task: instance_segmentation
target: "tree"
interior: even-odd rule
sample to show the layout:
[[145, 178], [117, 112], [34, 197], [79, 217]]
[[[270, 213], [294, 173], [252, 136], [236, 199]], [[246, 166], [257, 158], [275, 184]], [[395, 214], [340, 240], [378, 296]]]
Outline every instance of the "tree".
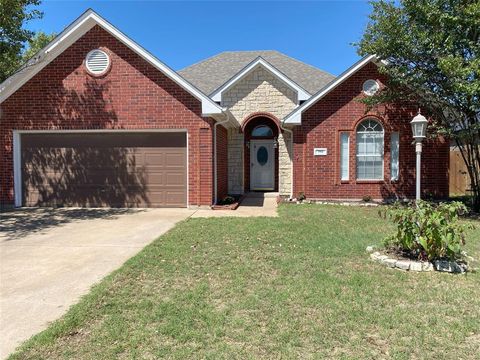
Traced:
[[25, 24], [32, 20], [41, 18], [44, 14], [33, 7], [40, 5], [40, 0], [0, 0], [0, 82], [2, 82], [16, 70], [22, 64], [22, 54], [28, 41], [32, 39], [34, 35], [33, 31], [24, 28]]
[[371, 2], [373, 8], [368, 25], [359, 43], [355, 44], [360, 55], [375, 54], [381, 61], [380, 71], [386, 74], [388, 79], [386, 88], [365, 102], [371, 106], [395, 100], [416, 102], [434, 120], [430, 130], [434, 130], [434, 135], [444, 135], [455, 141], [461, 153], [467, 167], [472, 189], [474, 208], [480, 211], [480, 33], [480, 2], [469, 0], [408, 0], [392, 1], [378, 0]]
[[23, 62], [25, 62], [32, 58], [34, 55], [49, 43], [56, 37], [56, 33], [48, 34], [44, 33], [43, 31], [39, 31], [28, 41], [28, 45], [22, 53], [21, 57]]

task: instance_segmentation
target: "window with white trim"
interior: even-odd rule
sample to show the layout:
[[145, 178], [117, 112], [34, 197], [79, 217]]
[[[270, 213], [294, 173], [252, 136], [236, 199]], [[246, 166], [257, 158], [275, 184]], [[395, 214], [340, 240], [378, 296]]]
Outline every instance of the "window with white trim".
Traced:
[[371, 119], [367, 119], [360, 123], [357, 128], [356, 137], [356, 176], [358, 180], [383, 180], [384, 148], [384, 130], [382, 126], [378, 121]]
[[340, 166], [341, 180], [349, 180], [349, 133], [345, 132], [341, 132], [343, 133], [340, 133]]
[[392, 181], [398, 180], [399, 176], [399, 133], [394, 131], [391, 135], [390, 147], [391, 151], [391, 180], [394, 180]]

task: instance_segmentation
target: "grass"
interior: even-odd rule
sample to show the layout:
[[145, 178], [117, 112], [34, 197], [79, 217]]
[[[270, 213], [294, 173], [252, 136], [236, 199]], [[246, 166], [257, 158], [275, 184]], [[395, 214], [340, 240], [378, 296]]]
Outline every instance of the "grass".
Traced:
[[[365, 251], [366, 245], [379, 244], [384, 236], [394, 228], [378, 216], [376, 209], [335, 206], [305, 205], [281, 205], [279, 218], [224, 218], [187, 220], [154, 242], [99, 284], [61, 319], [25, 343], [11, 359], [48, 359], [175, 358], [238, 359], [261, 358], [336, 358], [340, 359], [395, 358], [477, 359], [480, 352], [480, 274], [455, 275], [436, 273], [408, 273], [384, 268], [370, 261]], [[476, 222], [478, 228], [469, 233], [467, 251], [476, 258], [480, 257], [480, 223]]]

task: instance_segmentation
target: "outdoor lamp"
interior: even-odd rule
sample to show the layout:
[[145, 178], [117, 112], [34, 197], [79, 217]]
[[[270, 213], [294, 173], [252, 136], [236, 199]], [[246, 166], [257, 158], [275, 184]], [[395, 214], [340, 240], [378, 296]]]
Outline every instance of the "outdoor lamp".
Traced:
[[426, 136], [426, 130], [428, 121], [420, 112], [412, 119], [411, 124], [413, 136], [416, 142], [421, 142]]
[[413, 137], [415, 141], [416, 161], [416, 200], [420, 200], [421, 172], [421, 164], [422, 142], [426, 136], [426, 132], [428, 120], [422, 115], [421, 116], [420, 109], [418, 113], [411, 122]]

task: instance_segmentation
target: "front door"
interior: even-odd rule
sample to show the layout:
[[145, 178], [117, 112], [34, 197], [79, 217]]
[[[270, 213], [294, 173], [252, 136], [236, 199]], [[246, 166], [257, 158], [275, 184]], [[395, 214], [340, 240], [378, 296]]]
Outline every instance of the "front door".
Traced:
[[275, 157], [273, 140], [251, 140], [250, 145], [250, 190], [274, 190], [275, 182]]

